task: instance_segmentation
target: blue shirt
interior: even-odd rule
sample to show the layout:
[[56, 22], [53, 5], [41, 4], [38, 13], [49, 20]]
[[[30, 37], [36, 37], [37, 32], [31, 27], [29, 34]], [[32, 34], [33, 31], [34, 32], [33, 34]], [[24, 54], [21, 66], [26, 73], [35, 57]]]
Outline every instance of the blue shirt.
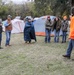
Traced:
[[4, 23], [4, 25], [5, 27], [9, 25], [7, 21], [7, 19]]

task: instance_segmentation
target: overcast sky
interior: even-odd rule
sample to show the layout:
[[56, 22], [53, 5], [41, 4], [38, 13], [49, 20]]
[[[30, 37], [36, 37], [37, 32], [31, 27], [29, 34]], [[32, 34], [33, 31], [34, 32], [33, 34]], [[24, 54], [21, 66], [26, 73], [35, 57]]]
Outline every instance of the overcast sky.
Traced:
[[31, 0], [11, 0], [16, 3], [21, 3], [26, 2]]
[[22, 3], [23, 1], [27, 1], [25, 0], [12, 0], [13, 2], [18, 3]]
[[2, 0], [2, 1], [7, 3], [11, 1], [12, 1], [17, 4], [20, 4], [26, 2], [33, 1], [35, 0]]

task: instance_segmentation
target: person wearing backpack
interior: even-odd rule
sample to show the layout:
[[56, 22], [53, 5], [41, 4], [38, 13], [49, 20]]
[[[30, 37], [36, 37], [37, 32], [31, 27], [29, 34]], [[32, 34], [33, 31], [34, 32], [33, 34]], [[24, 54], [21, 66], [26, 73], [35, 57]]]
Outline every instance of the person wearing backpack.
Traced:
[[61, 27], [62, 29], [62, 43], [65, 43], [66, 42], [67, 34], [68, 26], [69, 24], [66, 16], [64, 16], [63, 19]]

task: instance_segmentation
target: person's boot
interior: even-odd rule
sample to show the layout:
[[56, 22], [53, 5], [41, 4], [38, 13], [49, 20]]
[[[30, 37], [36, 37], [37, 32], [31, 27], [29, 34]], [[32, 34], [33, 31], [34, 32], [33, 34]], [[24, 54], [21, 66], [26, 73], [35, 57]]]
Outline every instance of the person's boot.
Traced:
[[66, 55], [63, 55], [63, 57], [70, 59], [70, 56]]
[[31, 43], [31, 41], [28, 42]]

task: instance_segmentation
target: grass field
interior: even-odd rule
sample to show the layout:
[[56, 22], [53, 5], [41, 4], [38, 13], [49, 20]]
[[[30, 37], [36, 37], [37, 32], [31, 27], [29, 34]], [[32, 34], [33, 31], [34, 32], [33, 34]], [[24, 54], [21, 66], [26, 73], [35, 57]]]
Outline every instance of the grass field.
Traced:
[[[68, 44], [68, 40], [66, 44], [56, 43], [56, 45], [53, 41], [53, 37], [51, 43], [47, 44], [44, 43], [44, 37], [38, 36], [37, 37], [37, 42], [35, 43], [29, 44], [25, 44], [23, 40], [23, 34], [12, 34], [11, 41], [12, 46], [11, 47], [7, 47], [3, 46], [5, 45], [5, 35], [3, 32], [3, 38], [2, 45], [4, 49], [2, 50], [0, 50], [0, 75], [74, 75], [74, 61], [67, 59], [63, 58], [62, 55], [65, 54]], [[72, 53], [72, 57], [70, 58], [74, 58], [74, 51]]]

